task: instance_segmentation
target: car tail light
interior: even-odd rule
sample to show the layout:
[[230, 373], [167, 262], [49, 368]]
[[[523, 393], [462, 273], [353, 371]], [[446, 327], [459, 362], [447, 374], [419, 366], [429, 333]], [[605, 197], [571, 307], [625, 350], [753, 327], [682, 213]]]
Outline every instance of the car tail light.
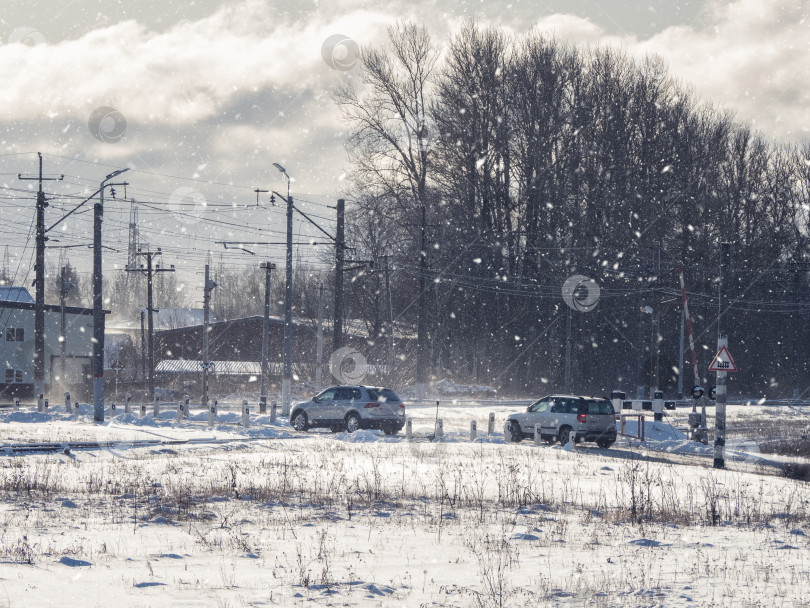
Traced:
[[578, 422], [583, 424], [586, 423], [586, 414], [578, 414], [577, 416], [577, 420]]
[[400, 403], [399, 406], [400, 408], [405, 409], [405, 407], [406, 407], [404, 403]]
[[380, 404], [377, 402], [368, 402], [364, 407], [364, 409], [372, 408], [376, 408], [380, 407]]

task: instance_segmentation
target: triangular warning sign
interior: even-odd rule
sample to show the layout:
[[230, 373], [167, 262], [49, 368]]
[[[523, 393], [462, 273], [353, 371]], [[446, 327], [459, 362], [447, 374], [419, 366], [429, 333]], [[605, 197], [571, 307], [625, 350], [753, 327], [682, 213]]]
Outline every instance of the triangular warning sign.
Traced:
[[738, 371], [733, 359], [727, 347], [724, 344], [714, 358], [709, 368], [709, 371], [718, 372], [734, 372]]

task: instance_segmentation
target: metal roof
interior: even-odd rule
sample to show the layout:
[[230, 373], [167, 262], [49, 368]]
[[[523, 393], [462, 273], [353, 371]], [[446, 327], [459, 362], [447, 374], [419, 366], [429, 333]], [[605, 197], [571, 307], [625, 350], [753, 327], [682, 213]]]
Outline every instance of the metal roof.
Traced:
[[0, 286], [0, 301], [11, 302], [36, 303], [34, 299], [25, 287]]
[[[211, 361], [210, 373], [216, 375], [261, 375], [261, 363], [252, 361]], [[185, 360], [162, 360], [156, 366], [155, 373], [201, 373], [203, 368], [201, 360]], [[281, 373], [282, 367], [282, 363], [269, 363], [270, 373]]]

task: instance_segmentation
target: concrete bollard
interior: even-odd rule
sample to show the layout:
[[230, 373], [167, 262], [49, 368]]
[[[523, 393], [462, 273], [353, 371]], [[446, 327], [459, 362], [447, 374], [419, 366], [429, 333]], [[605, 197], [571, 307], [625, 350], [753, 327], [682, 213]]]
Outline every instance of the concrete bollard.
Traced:
[[215, 423], [217, 414], [218, 403], [218, 399], [213, 399], [209, 406], [209, 410], [208, 414], [209, 416], [208, 421], [209, 427], [213, 427]]
[[44, 410], [44, 396], [43, 394], [39, 394], [37, 404], [37, 411], [39, 412], [43, 412]]
[[438, 438], [443, 438], [444, 434], [443, 429], [443, 420], [441, 419], [437, 419], [436, 422], [435, 434], [435, 438], [440, 439]]
[[654, 394], [653, 406], [654, 418], [655, 421], [662, 421], [663, 419], [664, 407], [663, 392], [657, 390]]
[[110, 406], [110, 413], [111, 417], [115, 416], [116, 414], [117, 407], [115, 402], [113, 401]]
[[143, 401], [140, 405], [140, 417], [142, 418], [146, 416], [147, 409], [145, 401]]
[[182, 419], [184, 415], [184, 402], [181, 400], [182, 401], [178, 401], [177, 406], [176, 418], [176, 422], [180, 422]]
[[410, 417], [406, 419], [405, 432], [406, 430], [406, 440], [411, 441], [413, 438], [413, 430], [412, 417], [411, 419]]
[[125, 414], [130, 414], [131, 412], [131, 397], [132, 399], [131, 393], [126, 393], [125, 400]]
[[475, 420], [471, 420], [470, 425], [470, 441], [475, 441], [477, 437], [477, 421]]
[[250, 427], [249, 412], [249, 408], [247, 399], [243, 399], [242, 404], [242, 426], [246, 427]]
[[276, 400], [271, 402], [270, 411], [270, 420], [271, 424], [275, 423], [277, 419], [278, 412], [277, 411], [277, 404]]
[[160, 405], [158, 397], [154, 397], [153, 412], [153, 416], [156, 420], [159, 416], [160, 410]]
[[262, 414], [266, 414], [267, 410], [267, 400], [266, 396], [262, 396], [261, 398], [260, 396], [259, 409], [259, 413]]
[[541, 426], [540, 424], [535, 424], [533, 428], [534, 434], [533, 440], [534, 442], [534, 446], [541, 446], [542, 443]]
[[494, 411], [489, 413], [488, 422], [488, 429], [487, 434], [490, 436], [494, 434], [495, 426], [495, 415]]
[[14, 407], [16, 411], [19, 411], [20, 409], [20, 401], [19, 399], [15, 399]]
[[184, 402], [183, 417], [188, 419], [190, 407], [190, 399], [189, 395], [185, 394], [183, 400]]
[[71, 399], [70, 392], [66, 392], [64, 393], [65, 403], [65, 409], [67, 414], [71, 416], [73, 415], [72, 404]]
[[509, 443], [512, 441], [511, 424], [507, 420], [504, 425], [504, 439], [505, 443]]
[[46, 399], [44, 399], [44, 409], [46, 412], [49, 408], [49, 401], [46, 397]]

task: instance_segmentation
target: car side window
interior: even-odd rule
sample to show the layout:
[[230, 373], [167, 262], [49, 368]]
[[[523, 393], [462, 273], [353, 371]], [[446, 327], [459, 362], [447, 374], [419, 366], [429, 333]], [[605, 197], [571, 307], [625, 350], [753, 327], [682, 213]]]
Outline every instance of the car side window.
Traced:
[[553, 413], [563, 413], [564, 411], [565, 402], [563, 400], [555, 399], [550, 402], [551, 406], [550, 411]]
[[534, 412], [541, 413], [547, 412], [549, 407], [549, 402], [547, 401], [542, 401], [538, 403], [537, 403], [535, 408], [533, 410]]
[[335, 393], [337, 389], [331, 388], [324, 391], [315, 398], [316, 402], [320, 403], [325, 402], [332, 402], [335, 398]]
[[362, 394], [360, 389], [356, 388], [346, 387], [338, 388], [335, 396], [335, 400], [340, 401], [346, 401], [353, 400], [358, 401], [362, 398]]
[[539, 400], [530, 406], [529, 411], [532, 412], [543, 412], [547, 411], [549, 403], [547, 399]]

